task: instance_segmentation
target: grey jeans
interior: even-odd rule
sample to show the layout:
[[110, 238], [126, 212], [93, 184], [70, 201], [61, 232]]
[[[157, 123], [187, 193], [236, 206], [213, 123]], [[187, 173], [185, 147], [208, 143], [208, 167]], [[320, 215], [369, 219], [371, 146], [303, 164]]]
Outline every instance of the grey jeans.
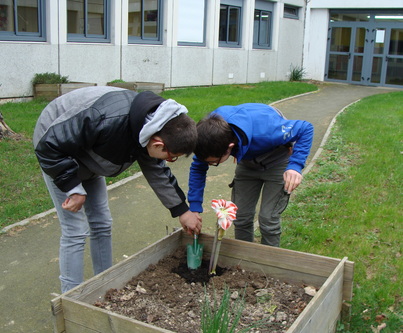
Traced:
[[87, 237], [89, 236], [90, 240], [90, 250], [94, 274], [97, 274], [112, 266], [112, 237], [111, 233], [112, 219], [109, 208], [108, 203], [107, 189], [104, 177], [96, 176], [88, 180], [83, 181], [82, 184], [87, 193], [86, 201], [83, 208], [76, 213], [64, 210], [61, 206], [67, 197], [66, 194], [56, 187], [50, 177], [44, 174], [44, 178], [57, 212], [61, 228], [61, 232], [59, 258], [61, 289], [63, 293], [69, 290], [83, 282], [84, 276], [84, 250]]
[[261, 196], [261, 203], [258, 218], [262, 244], [274, 246], [278, 247], [280, 245], [281, 225], [281, 213], [286, 209], [289, 200], [289, 196], [284, 190], [284, 184], [283, 175], [288, 161], [285, 161], [269, 168], [265, 170], [256, 170], [245, 166], [242, 162], [237, 165], [234, 180], [232, 184], [232, 201], [238, 206], [237, 217], [234, 222], [235, 228], [235, 238], [241, 240], [252, 242], [254, 241], [254, 219], [256, 212], [256, 207], [259, 199]]

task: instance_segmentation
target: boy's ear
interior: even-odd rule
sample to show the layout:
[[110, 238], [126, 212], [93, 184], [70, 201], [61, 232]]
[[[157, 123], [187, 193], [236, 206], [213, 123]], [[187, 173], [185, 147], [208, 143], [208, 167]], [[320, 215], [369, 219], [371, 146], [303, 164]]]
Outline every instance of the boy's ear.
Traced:
[[228, 147], [228, 148], [232, 149], [235, 145], [235, 143], [230, 143]]
[[158, 149], [164, 149], [165, 145], [161, 138], [158, 136], [154, 136], [150, 138], [149, 143], [151, 147]]

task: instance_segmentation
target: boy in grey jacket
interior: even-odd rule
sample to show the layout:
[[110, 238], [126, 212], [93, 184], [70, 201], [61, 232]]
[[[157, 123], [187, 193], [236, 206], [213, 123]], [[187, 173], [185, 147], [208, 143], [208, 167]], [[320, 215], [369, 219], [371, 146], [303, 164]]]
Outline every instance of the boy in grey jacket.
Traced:
[[173, 100], [167, 100], [151, 92], [138, 93], [128, 90], [110, 87], [90, 87], [76, 90], [55, 99], [43, 110], [36, 124], [33, 140], [36, 155], [42, 169], [45, 181], [57, 211], [61, 226], [60, 255], [60, 278], [63, 293], [83, 282], [83, 257], [86, 238], [90, 235], [90, 245], [94, 274], [98, 274], [112, 265], [112, 255], [111, 232], [112, 220], [108, 204], [107, 191], [104, 177], [116, 176], [137, 161], [145, 177], [164, 206], [170, 210], [172, 217], [178, 217], [183, 228], [190, 234], [201, 232], [201, 219], [189, 210], [185, 196], [165, 161], [173, 162], [181, 155], [190, 155], [196, 146], [197, 134], [195, 123], [187, 114], [187, 109]]

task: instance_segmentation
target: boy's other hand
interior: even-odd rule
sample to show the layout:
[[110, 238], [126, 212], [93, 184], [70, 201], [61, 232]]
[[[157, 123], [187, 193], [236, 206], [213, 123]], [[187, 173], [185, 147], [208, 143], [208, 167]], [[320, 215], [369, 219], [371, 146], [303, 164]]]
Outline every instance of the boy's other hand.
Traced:
[[201, 232], [202, 226], [202, 219], [198, 212], [191, 212], [190, 210], [179, 216], [179, 220], [183, 228], [189, 235], [198, 234]]
[[301, 184], [303, 177], [300, 173], [294, 170], [286, 170], [283, 176], [285, 184], [284, 188], [287, 193], [289, 194]]
[[73, 194], [65, 200], [62, 204], [62, 208], [69, 211], [74, 212], [78, 212], [81, 208], [85, 202], [87, 196], [78, 194]]

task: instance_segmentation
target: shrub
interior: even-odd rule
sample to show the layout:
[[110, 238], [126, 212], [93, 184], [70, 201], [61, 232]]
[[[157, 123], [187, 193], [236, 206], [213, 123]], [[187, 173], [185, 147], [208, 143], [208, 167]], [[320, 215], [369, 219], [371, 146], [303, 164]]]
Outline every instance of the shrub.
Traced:
[[69, 83], [68, 76], [62, 76], [59, 74], [47, 72], [45, 73], [37, 73], [32, 80], [32, 85], [39, 84], [50, 84], [65, 83]]
[[114, 80], [109, 82], [107, 82], [111, 84], [116, 83], [125, 83], [126, 81], [120, 79], [116, 79]]

